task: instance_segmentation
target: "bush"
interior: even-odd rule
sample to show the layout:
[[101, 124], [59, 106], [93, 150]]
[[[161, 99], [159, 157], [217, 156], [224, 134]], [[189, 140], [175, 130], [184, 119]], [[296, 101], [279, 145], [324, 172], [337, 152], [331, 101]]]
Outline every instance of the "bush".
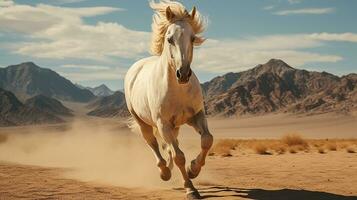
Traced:
[[296, 134], [286, 134], [288, 135], [284, 135], [281, 140], [283, 140], [281, 141], [289, 146], [300, 146], [307, 147], [308, 145], [308, 144], [305, 139], [303, 139], [300, 135]]
[[264, 155], [268, 155], [272, 154], [268, 152], [268, 148], [265, 144], [261, 143], [259, 143], [255, 145], [254, 148], [254, 149], [257, 154]]
[[346, 148], [346, 151], [349, 153], [356, 153], [355, 149], [351, 147], [347, 147], [349, 148]]

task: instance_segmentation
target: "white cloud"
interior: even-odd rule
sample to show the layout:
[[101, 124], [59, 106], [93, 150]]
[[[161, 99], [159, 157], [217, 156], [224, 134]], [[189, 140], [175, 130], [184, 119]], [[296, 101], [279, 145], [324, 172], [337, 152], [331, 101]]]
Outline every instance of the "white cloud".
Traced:
[[357, 34], [355, 33], [316, 33], [309, 35], [310, 38], [318, 40], [327, 41], [334, 41], [351, 42], [357, 42]]
[[86, 65], [80, 64], [82, 65], [74, 64], [67, 64], [59, 66], [62, 68], [75, 69], [80, 69], [97, 70], [106, 70], [111, 68], [107, 66], [97, 65]]
[[297, 4], [302, 2], [304, 0], [289, 0], [287, 1], [291, 4]]
[[303, 9], [285, 10], [278, 11], [273, 13], [273, 14], [278, 15], [293, 15], [310, 14], [317, 15], [324, 14], [328, 14], [333, 12], [334, 10], [334, 8], [303, 8]]
[[11, 0], [0, 0], [0, 7], [6, 7], [14, 5], [14, 2]]
[[274, 5], [271, 5], [263, 7], [263, 10], [271, 10], [275, 8], [275, 6]]
[[349, 33], [334, 34], [332, 33], [316, 33], [312, 34], [278, 35], [246, 38], [234, 40], [209, 40], [201, 47], [195, 50], [195, 56], [193, 66], [198, 68], [199, 70], [217, 73], [221, 73], [233, 71], [240, 71], [248, 69], [259, 64], [267, 62], [270, 58], [278, 58], [282, 59], [293, 66], [299, 67], [316, 62], [337, 62], [343, 59], [340, 55], [322, 54], [308, 51], [308, 49], [318, 47], [325, 45], [327, 41], [336, 41], [357, 42], [356, 38], [357, 34]]
[[50, 0], [51, 4], [53, 1], [53, 3], [62, 5], [63, 4], [68, 4], [82, 2], [87, 0]]
[[101, 66], [89, 65], [83, 66], [85, 65], [64, 65], [61, 69], [57, 70], [59, 74], [71, 80], [76, 82], [80, 81], [107, 80], [116, 80], [123, 79], [124, 75], [125, 75], [126, 69], [118, 67]]
[[112, 57], [127, 58], [134, 58], [146, 52], [149, 39], [149, 33], [131, 30], [117, 23], [111, 23], [99, 22], [94, 25], [85, 24], [82, 19], [84, 17], [90, 17], [109, 13], [122, 10], [121, 8], [103, 7], [77, 8], [69, 8], [40, 4], [36, 6], [22, 5], [15, 5], [0, 8], [0, 31], [8, 31], [22, 33], [27, 37], [32, 38], [30, 42], [19, 43], [13, 46], [12, 52], [23, 55], [43, 58], [60, 59], [71, 58], [86, 59], [106, 61], [111, 60]]

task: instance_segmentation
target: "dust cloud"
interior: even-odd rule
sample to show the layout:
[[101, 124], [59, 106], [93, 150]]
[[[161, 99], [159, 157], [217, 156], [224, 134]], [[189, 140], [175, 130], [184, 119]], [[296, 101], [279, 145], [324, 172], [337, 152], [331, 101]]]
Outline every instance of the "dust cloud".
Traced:
[[[154, 156], [150, 149], [139, 135], [131, 132], [125, 128], [98, 122], [80, 121], [76, 121], [68, 125], [68, 124], [58, 128], [34, 128], [29, 127], [7, 131], [0, 144], [0, 161], [47, 167], [63, 168], [63, 175], [67, 178], [126, 187], [180, 187], [182, 183], [178, 170], [174, 168], [172, 179], [168, 182], [161, 181]], [[189, 144], [185, 146], [190, 148], [196, 145]], [[198, 142], [196, 146], [200, 146]], [[188, 163], [190, 158], [187, 158]]]

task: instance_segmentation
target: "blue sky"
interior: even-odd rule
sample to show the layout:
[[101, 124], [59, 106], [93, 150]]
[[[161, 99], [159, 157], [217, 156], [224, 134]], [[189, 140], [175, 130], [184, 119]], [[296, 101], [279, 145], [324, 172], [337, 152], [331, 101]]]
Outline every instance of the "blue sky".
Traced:
[[[198, 9], [208, 20], [207, 30], [203, 35], [208, 39], [202, 46], [195, 49], [192, 67], [202, 82], [230, 71], [238, 72], [266, 62], [271, 58], [281, 58], [293, 67], [318, 71], [325, 71], [339, 75], [357, 72], [357, 14], [355, 10], [357, 6], [357, 1], [351, 0], [223, 0], [216, 1], [210, 0], [180, 1], [190, 10], [194, 4]], [[104, 83], [114, 90], [124, 87], [122, 81], [127, 69], [138, 59], [149, 56], [148, 47], [150, 41], [151, 23], [153, 13], [146, 0], [37, 0], [0, 0], [0, 68], [27, 61], [32, 61], [43, 67], [51, 68], [72, 81], [87, 86], [94, 86]]]

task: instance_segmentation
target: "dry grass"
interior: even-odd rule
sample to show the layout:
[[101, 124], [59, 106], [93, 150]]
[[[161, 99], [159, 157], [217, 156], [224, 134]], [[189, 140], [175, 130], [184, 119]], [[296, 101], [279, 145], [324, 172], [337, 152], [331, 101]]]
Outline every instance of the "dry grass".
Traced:
[[352, 147], [347, 147], [346, 150], [348, 153], [356, 153], [355, 149]]
[[324, 148], [323, 147], [319, 147], [318, 149], [318, 153], [323, 154], [325, 154], [326, 153]]
[[281, 142], [289, 147], [289, 152], [294, 154], [299, 152], [302, 151], [308, 152], [309, 148], [308, 142], [301, 136], [297, 134], [286, 134], [281, 138]]
[[287, 150], [287, 146], [280, 144], [275, 144], [270, 146], [272, 150], [276, 152], [278, 154], [284, 154]]
[[294, 147], [289, 147], [289, 152], [293, 154], [297, 153], [298, 152], [297, 148], [293, 146]]
[[335, 142], [331, 142], [327, 144], [327, 149], [331, 151], [337, 151], [337, 143]]
[[254, 149], [257, 154], [264, 155], [272, 155], [270, 154], [272, 153], [268, 152], [268, 148], [266, 144], [262, 143], [259, 143], [255, 145]]
[[357, 151], [351, 147], [357, 145], [357, 139], [311, 139], [307, 140], [297, 134], [289, 134], [284, 136], [280, 139], [252, 139], [248, 140], [236, 139], [228, 139], [218, 140], [210, 151], [209, 155], [232, 156], [234, 152], [241, 152], [246, 153], [246, 150], [251, 150], [255, 153], [260, 155], [277, 154], [283, 154], [287, 152], [294, 154], [301, 152], [318, 152], [322, 154], [327, 153], [327, 151], [335, 151], [344, 149], [348, 152], [354, 153]]
[[307, 141], [300, 136], [301, 135], [295, 134], [287, 134], [283, 136], [281, 140], [283, 140], [281, 141], [289, 146], [308, 146], [308, 145]]
[[225, 139], [223, 140], [219, 140], [211, 149], [209, 153], [209, 155], [218, 155], [226, 157], [232, 156], [231, 151], [231, 150], [235, 150], [236, 146], [237, 146], [237, 142], [235, 140], [229, 139]]

